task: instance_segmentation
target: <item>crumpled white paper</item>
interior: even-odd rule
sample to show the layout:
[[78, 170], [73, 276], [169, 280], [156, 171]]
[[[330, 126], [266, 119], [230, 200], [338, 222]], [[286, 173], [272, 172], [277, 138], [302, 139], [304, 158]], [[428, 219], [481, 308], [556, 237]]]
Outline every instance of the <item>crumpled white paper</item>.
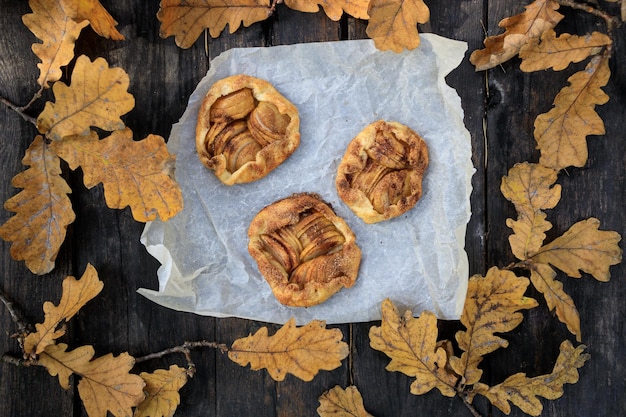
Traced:
[[[469, 220], [472, 166], [470, 136], [464, 125], [460, 97], [445, 82], [444, 77], [459, 65], [467, 48], [466, 43], [422, 33], [420, 48], [399, 54], [377, 50], [371, 40], [314, 43], [262, 48], [231, 49], [213, 60], [209, 72], [196, 88], [180, 121], [174, 125], [168, 143], [169, 150], [176, 155], [176, 177], [184, 195], [184, 210], [168, 222], [155, 221], [147, 224], [141, 238], [149, 253], [162, 263], [158, 271], [159, 290], [139, 289], [140, 293], [154, 302], [173, 309], [219, 317], [232, 316], [283, 324], [293, 316], [300, 325], [316, 319], [332, 323], [360, 322], [380, 319], [381, 302], [388, 297], [401, 309], [411, 309], [415, 315], [426, 309], [443, 319], [458, 319], [462, 310], [468, 281], [468, 261], [464, 246], [466, 225]], [[362, 251], [362, 261], [356, 285], [349, 289], [343, 289], [321, 305], [307, 308], [286, 307], [277, 302], [247, 251], [247, 227], [256, 213], [268, 204], [297, 192], [319, 193], [352, 228]], [[239, 72], [268, 80], [299, 109], [301, 121], [301, 145], [291, 157], [265, 178], [249, 184], [225, 186], [198, 159], [195, 149], [195, 129], [198, 111], [205, 93], [215, 81]], [[422, 198], [413, 209], [396, 219], [371, 225], [364, 224], [339, 198], [334, 185], [336, 170], [348, 143], [368, 124], [378, 119], [393, 120], [408, 125], [422, 136], [428, 145], [430, 162], [424, 178]]]

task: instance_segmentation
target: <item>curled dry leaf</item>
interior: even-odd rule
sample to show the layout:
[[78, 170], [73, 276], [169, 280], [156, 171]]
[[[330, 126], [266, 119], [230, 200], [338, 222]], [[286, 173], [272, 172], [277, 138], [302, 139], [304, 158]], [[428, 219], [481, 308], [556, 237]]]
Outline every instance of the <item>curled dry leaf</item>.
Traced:
[[67, 65], [74, 56], [74, 48], [75, 42], [83, 28], [88, 25], [88, 21], [77, 22], [70, 18], [65, 11], [61, 0], [30, 0], [29, 4], [33, 13], [24, 15], [22, 19], [24, 23], [33, 34], [44, 42], [33, 44], [32, 49], [35, 54], [42, 62], [37, 64], [40, 71], [40, 75], [37, 81], [41, 86], [48, 88], [50, 83], [59, 80], [62, 76], [61, 67]]
[[158, 369], [151, 373], [141, 373], [140, 376], [144, 379], [146, 386], [144, 390], [147, 394], [146, 399], [138, 405], [133, 417], [172, 417], [180, 403], [180, 399], [179, 390], [186, 384], [188, 377], [186, 369], [179, 367], [175, 365], [171, 365], [168, 370], [162, 369]]
[[609, 267], [621, 263], [622, 251], [618, 244], [622, 237], [615, 231], [599, 231], [600, 221], [594, 218], [590, 218], [579, 222], [575, 224], [561, 236], [539, 249], [536, 254], [532, 256], [532, 261], [537, 263], [550, 264], [561, 270], [571, 277], [577, 278], [581, 277], [580, 271], [590, 274], [599, 281], [608, 282], [610, 278]]
[[68, 86], [61, 82], [55, 83], [53, 87], [56, 103], [48, 102], [37, 120], [37, 126], [40, 132], [52, 139], [58, 140], [66, 136], [88, 134], [91, 126], [95, 126], [108, 131], [119, 130], [125, 126], [119, 117], [130, 111], [134, 106], [135, 102], [133, 96], [127, 92], [129, 84], [129, 77], [122, 68], [109, 68], [108, 63], [102, 58], [98, 58], [92, 62], [85, 56], [79, 56], [72, 74], [72, 84]]
[[523, 318], [520, 310], [533, 308], [538, 305], [537, 300], [523, 296], [530, 282], [527, 278], [516, 276], [513, 272], [492, 267], [488, 271], [485, 277], [477, 275], [470, 278], [463, 312], [461, 318], [461, 322], [468, 330], [457, 332], [456, 339], [459, 347], [463, 352], [462, 357], [450, 357], [450, 364], [456, 373], [462, 376], [464, 385], [472, 385], [478, 383], [483, 372], [477, 367], [485, 355], [494, 351], [501, 347], [507, 347], [509, 342], [495, 334], [504, 333], [512, 330], [520, 324]]
[[531, 274], [530, 279], [534, 287], [543, 294], [550, 311], [554, 310], [559, 320], [566, 325], [569, 331], [576, 336], [578, 342], [582, 339], [579, 314], [572, 298], [564, 291], [562, 283], [556, 279], [556, 273], [549, 265], [530, 263]]
[[573, 384], [579, 381], [578, 371], [591, 356], [585, 353], [586, 346], [580, 345], [576, 348], [568, 341], [563, 341], [560, 347], [560, 352], [553, 370], [550, 374], [529, 378], [523, 373], [518, 373], [511, 376], [502, 383], [492, 387], [482, 384], [477, 384], [472, 391], [472, 396], [479, 394], [486, 396], [490, 401], [494, 405], [507, 415], [511, 412], [510, 402], [520, 408], [523, 412], [532, 416], [540, 416], [543, 409], [541, 402], [538, 397], [554, 400], [561, 397], [564, 391], [563, 385], [567, 383]]
[[320, 405], [317, 410], [319, 417], [373, 417], [364, 408], [362, 397], [356, 386], [349, 386], [344, 391], [340, 386], [336, 386], [319, 397]]
[[561, 186], [555, 183], [557, 179], [557, 172], [551, 168], [547, 168], [537, 164], [523, 163], [516, 165], [510, 169], [508, 175], [503, 177], [501, 184], [501, 191], [506, 199], [512, 202], [516, 209], [518, 216], [517, 220], [507, 219], [506, 223], [515, 233], [508, 238], [513, 253], [519, 260], [526, 260], [540, 248], [546, 237], [545, 232], [553, 227], [546, 219], [546, 214], [541, 210], [554, 208], [561, 198]]
[[451, 397], [456, 395], [455, 386], [458, 379], [456, 375], [449, 373], [446, 368], [447, 362], [447, 353], [445, 348], [437, 344], [438, 333], [436, 317], [432, 312], [424, 311], [418, 319], [413, 318], [410, 311], [406, 311], [402, 317], [391, 301], [387, 299], [382, 303], [382, 321], [380, 327], [371, 327], [369, 334], [371, 347], [384, 353], [392, 359], [385, 369], [389, 371], [398, 371], [417, 379], [411, 384], [411, 394], [420, 395], [436, 388], [444, 395]]
[[604, 123], [600, 117], [595, 111], [595, 106], [604, 104], [610, 99], [602, 90], [609, 80], [610, 72], [608, 61], [608, 56], [600, 55], [593, 58], [583, 71], [577, 72], [568, 79], [570, 85], [563, 88], [555, 97], [554, 106], [549, 112], [539, 115], [536, 119], [534, 125], [534, 136], [537, 143], [537, 148], [541, 150], [540, 164], [558, 170], [571, 166], [581, 167], [585, 165], [588, 155], [586, 136], [591, 135], [600, 135], [605, 133]]
[[175, 35], [176, 43], [180, 48], [189, 48], [198, 38], [207, 27], [211, 36], [217, 38], [228, 24], [230, 33], [234, 33], [239, 27], [241, 23], [247, 27], [254, 23], [265, 20], [271, 15], [272, 9], [269, 0], [162, 0], [160, 6], [157, 17], [161, 24], [160, 36], [164, 38]]
[[108, 137], [100, 141], [94, 131], [87, 137], [69, 136], [53, 143], [54, 149], [60, 157], [67, 161], [71, 169], [82, 167], [85, 187], [90, 188], [101, 182], [104, 186], [104, 194], [107, 205], [111, 208], [123, 208], [130, 205], [134, 219], [143, 223], [160, 217], [164, 222], [176, 214], [182, 209], [183, 202], [181, 189], [169, 173], [174, 158], [167, 149], [164, 139], [156, 135], [151, 135], [140, 141], [134, 141], [132, 131], [127, 128], [113, 133]]
[[116, 29], [117, 22], [113, 18], [98, 0], [60, 0], [65, 13], [71, 18], [78, 22], [87, 20], [96, 33], [103, 37], [118, 40], [123, 40], [124, 36]]
[[428, 22], [430, 17], [430, 11], [426, 4], [421, 0], [370, 0], [368, 13], [370, 18], [366, 30], [367, 35], [374, 40], [376, 47], [381, 50], [391, 50], [398, 53], [405, 49], [411, 50], [416, 48], [420, 45], [420, 40], [417, 28], [418, 23], [422, 24]]
[[24, 260], [29, 270], [36, 274], [45, 274], [54, 268], [56, 256], [65, 238], [67, 226], [74, 221], [75, 217], [70, 200], [67, 195], [72, 191], [61, 175], [60, 160], [50, 149], [41, 136], [37, 136], [26, 152], [22, 162], [31, 168], [16, 175], [12, 181], [12, 186], [24, 189], [5, 203], [5, 209], [17, 213], [0, 227], [0, 237], [6, 241], [13, 242], [10, 252], [14, 260]]
[[72, 351], [66, 352], [67, 344], [53, 344], [47, 346], [39, 357], [39, 364], [47, 368], [50, 375], [59, 377], [60, 386], [69, 390], [69, 378], [73, 373], [81, 378], [78, 384], [78, 392], [82, 400], [87, 413], [91, 417], [106, 417], [108, 411], [116, 417], [124, 417], [132, 415], [132, 408], [138, 405], [145, 397], [143, 390], [145, 385], [144, 381], [140, 376], [128, 373], [134, 365], [134, 358], [125, 352], [116, 357], [110, 354], [92, 360], [95, 350], [90, 346], [82, 346]]
[[326, 329], [325, 322], [315, 320], [302, 327], [295, 327], [295, 319], [291, 319], [272, 336], [268, 336], [268, 330], [265, 326], [258, 330], [255, 334], [235, 341], [228, 353], [229, 359], [242, 366], [246, 366], [249, 362], [252, 370], [266, 369], [272, 378], [277, 381], [282, 381], [289, 372], [304, 381], [310, 381], [321, 370], [333, 370], [340, 366], [343, 359], [348, 356], [349, 350], [348, 345], [342, 341], [343, 335], [339, 329]]
[[63, 281], [62, 288], [62, 295], [58, 307], [48, 301], [44, 303], [43, 308], [45, 315], [44, 322], [35, 325], [36, 331], [28, 335], [24, 341], [24, 350], [25, 356], [34, 357], [42, 352], [46, 346], [53, 344], [55, 339], [59, 338], [65, 334], [65, 329], [58, 326], [70, 319], [89, 301], [99, 294], [102, 289], [104, 284], [99, 280], [97, 272], [93, 266], [88, 264], [83, 276], [78, 280], [71, 276], [66, 277]]
[[368, 19], [368, 12], [369, 0], [284, 0], [285, 4], [290, 8], [297, 11], [314, 13], [319, 11], [320, 5], [328, 17], [334, 21], [338, 21], [344, 12], [356, 18], [363, 19]]
[[519, 53], [520, 49], [534, 38], [539, 38], [546, 31], [553, 28], [564, 16], [556, 11], [560, 6], [556, 0], [536, 0], [527, 6], [525, 11], [517, 15], [505, 18], [498, 25], [506, 30], [503, 34], [487, 37], [484, 42], [486, 48], [472, 52], [470, 62], [475, 66], [477, 71], [485, 70], [496, 66], [510, 59]]
[[541, 42], [538, 38], [534, 38], [521, 48], [519, 55], [522, 60], [520, 67], [521, 71], [529, 72], [543, 70], [551, 68], [556, 71], [564, 70], [571, 63], [579, 62], [592, 55], [596, 55], [606, 46], [611, 44], [610, 38], [605, 34], [598, 32], [594, 32], [584, 36], [580, 36], [564, 33], [557, 37], [555, 31], [551, 29], [544, 32], [541, 37]]

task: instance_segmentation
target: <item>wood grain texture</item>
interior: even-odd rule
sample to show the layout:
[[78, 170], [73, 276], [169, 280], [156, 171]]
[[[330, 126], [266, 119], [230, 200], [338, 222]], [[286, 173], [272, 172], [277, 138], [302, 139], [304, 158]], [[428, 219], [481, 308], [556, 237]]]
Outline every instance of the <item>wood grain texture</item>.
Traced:
[[[84, 189], [81, 171], [64, 173], [72, 188], [71, 199], [77, 215], [59, 255], [55, 271], [43, 277], [34, 276], [9, 256], [10, 244], [0, 240], [1, 288], [20, 306], [29, 322], [43, 319], [42, 302], [59, 299], [61, 279], [67, 275], [81, 276], [88, 262], [94, 264], [106, 286], [71, 322], [66, 340], [71, 347], [92, 343], [98, 354], [128, 352], [137, 357], [191, 340], [208, 340], [229, 344], [267, 324], [234, 318], [218, 319], [171, 311], [150, 302], [136, 293], [137, 287], [155, 288], [158, 264], [138, 241], [144, 225], [134, 222], [129, 210], [114, 211], [105, 207], [102, 188]], [[366, 22], [346, 16], [334, 23], [322, 13], [297, 13], [280, 4], [271, 19], [214, 39], [202, 36], [190, 49], [182, 50], [170, 39], [159, 38], [158, 3], [136, 0], [102, 1], [127, 39], [119, 42], [102, 39], [85, 28], [77, 46], [77, 53], [103, 57], [129, 74], [136, 107], [123, 119], [139, 140], [152, 133], [168, 138], [172, 124], [178, 121], [195, 86], [208, 70], [210, 59], [233, 47], [260, 46], [365, 38]], [[214, 349], [198, 349], [190, 354], [198, 371], [182, 390], [177, 416], [201, 417], [315, 417], [319, 395], [336, 385], [358, 385], [368, 412], [378, 417], [470, 417], [460, 400], [442, 397], [438, 392], [416, 397], [409, 392], [411, 378], [384, 370], [389, 358], [369, 346], [368, 329], [378, 322], [340, 325], [352, 354], [337, 370], [321, 373], [308, 384], [289, 376], [283, 382], [275, 382], [264, 372], [242, 368]], [[531, 130], [536, 116], [551, 109], [553, 98], [574, 70], [523, 74], [516, 59], [484, 73], [476, 73], [467, 59], [446, 78], [461, 96], [467, 127], [471, 134], [474, 167], [471, 219], [465, 240], [472, 274], [484, 274], [490, 266], [505, 266], [514, 260], [508, 245], [505, 218], [515, 217], [514, 207], [499, 193], [500, 179], [514, 163], [539, 160]], [[565, 290], [572, 296], [581, 314], [583, 339], [592, 358], [582, 369], [580, 383], [565, 386], [565, 395], [557, 401], [544, 401], [544, 415], [560, 417], [620, 416], [626, 408], [626, 372], [624, 368], [626, 299], [625, 266], [611, 267], [612, 281], [600, 284], [587, 275], [581, 279], [564, 279]], [[585, 168], [569, 169], [558, 177], [564, 197], [555, 210], [548, 210], [548, 218], [554, 225], [547, 238], [552, 240], [575, 222], [592, 216], [600, 219], [602, 228], [626, 234], [625, 193], [626, 142], [623, 131], [626, 118], [626, 28], [617, 30], [611, 80], [605, 89], [611, 101], [597, 109], [606, 124], [606, 136], [588, 138], [590, 159]], [[530, 377], [551, 371], [561, 340], [573, 338], [543, 304], [525, 313], [526, 319], [517, 330], [506, 336], [511, 345], [484, 358], [485, 383], [496, 384], [515, 372], [527, 372]], [[64, 391], [43, 368], [21, 369], [0, 363], [0, 416], [85, 416], [85, 412], [73, 390]], [[21, 16], [30, 11], [25, 0], [0, 0], [0, 95], [18, 104], [26, 104], [37, 89], [37, 60], [30, 48], [35, 39], [21, 22]], [[504, 0], [470, 1], [430, 2], [431, 20], [419, 29], [468, 42], [468, 53], [483, 46], [483, 26], [489, 35], [500, 33], [498, 20], [520, 12], [523, 5]], [[0, 200], [5, 201], [17, 192], [9, 182], [23, 168], [20, 161], [37, 130], [6, 107], [0, 104]], [[16, 342], [7, 336], [16, 330], [6, 309], [0, 306], [0, 353], [20, 353]], [[567, 11], [565, 29], [580, 33], [597, 29], [597, 21], [582, 13]], [[187, 363], [181, 355], [138, 364], [137, 372]], [[461, 326], [458, 322], [439, 322], [441, 336], [452, 339]], [[475, 406], [482, 415], [504, 415], [480, 397]], [[4, 223], [12, 214], [0, 209], [0, 223]], [[30, 115], [37, 115], [43, 105], [37, 104]], [[525, 415], [515, 407], [510, 416]], [[269, 324], [270, 334], [279, 327]], [[529, 296], [542, 298], [531, 290]]]

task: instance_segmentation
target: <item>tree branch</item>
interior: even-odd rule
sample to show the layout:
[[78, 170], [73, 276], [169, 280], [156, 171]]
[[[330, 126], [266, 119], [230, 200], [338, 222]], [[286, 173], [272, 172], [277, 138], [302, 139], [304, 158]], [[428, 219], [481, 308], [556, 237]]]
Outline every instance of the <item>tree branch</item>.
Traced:
[[0, 291], [0, 300], [5, 306], [9, 312], [13, 321], [17, 326], [18, 333], [17, 334], [18, 341], [20, 344], [20, 348], [23, 344], [23, 338], [32, 331], [32, 325], [25, 320], [20, 313], [15, 307], [12, 301], [5, 294], [1, 288]]
[[214, 342], [204, 341], [199, 341], [191, 342], [185, 341], [182, 345], [173, 347], [157, 352], [140, 357], [135, 357], [135, 363], [139, 363], [154, 359], [158, 359], [171, 354], [180, 353], [184, 355], [187, 361], [188, 367], [187, 373], [191, 378], [195, 372], [195, 365], [192, 360], [190, 354], [191, 350], [194, 349], [204, 347], [219, 349], [221, 353], [226, 353], [229, 349], [227, 345]]
[[602, 19], [605, 21], [607, 28], [608, 36], [612, 38], [613, 29], [619, 25], [620, 21], [617, 17], [605, 12], [597, 7], [594, 7], [586, 3], [581, 3], [575, 0], [556, 0], [558, 4], [575, 9], [584, 11]]
[[36, 118], [33, 117], [26, 114], [25, 111], [32, 103], [36, 99], [37, 95], [25, 106], [21, 107], [16, 105], [4, 97], [0, 96], [0, 102], [16, 112], [26, 121], [31, 123], [36, 126]]

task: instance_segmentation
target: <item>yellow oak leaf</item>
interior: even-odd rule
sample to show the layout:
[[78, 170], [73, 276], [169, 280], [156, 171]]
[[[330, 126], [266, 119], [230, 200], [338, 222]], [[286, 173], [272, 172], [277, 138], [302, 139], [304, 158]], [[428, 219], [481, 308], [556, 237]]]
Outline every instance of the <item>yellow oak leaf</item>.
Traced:
[[349, 386], [344, 391], [340, 386], [336, 386], [319, 397], [320, 405], [317, 410], [319, 417], [373, 417], [364, 408], [362, 396], [355, 386]]
[[531, 274], [530, 279], [534, 287], [543, 294], [550, 311], [555, 310], [557, 316], [560, 321], [565, 324], [570, 332], [576, 336], [577, 339], [580, 343], [581, 337], [580, 318], [576, 307], [572, 299], [563, 289], [563, 285], [560, 281], [556, 280], [556, 273], [549, 265], [532, 263], [530, 265]]
[[522, 47], [534, 38], [539, 38], [544, 32], [553, 28], [564, 16], [556, 11], [560, 7], [556, 0], [536, 0], [526, 7], [524, 12], [504, 19], [499, 22], [499, 27], [504, 28], [505, 32], [499, 35], [487, 37], [484, 42], [485, 48], [473, 52], [470, 57], [470, 62], [476, 67], [476, 71], [484, 70], [495, 67], [517, 55]]
[[122, 40], [126, 38], [116, 29], [117, 23], [109, 13], [98, 0], [60, 0], [61, 3], [68, 16], [77, 21], [87, 20], [93, 29], [98, 35], [115, 40]]
[[338, 21], [344, 12], [356, 18], [363, 19], [368, 19], [368, 12], [369, 0], [342, 0], [338, 1], [326, 0], [285, 0], [285, 4], [290, 8], [302, 12], [314, 13], [319, 11], [319, 7], [321, 6], [326, 14], [331, 20]]
[[65, 238], [67, 226], [74, 221], [75, 217], [70, 200], [67, 195], [72, 191], [61, 175], [60, 160], [49, 148], [41, 136], [37, 136], [26, 152], [22, 163], [30, 168], [16, 175], [12, 181], [12, 185], [23, 190], [5, 202], [4, 209], [17, 213], [0, 227], [0, 237], [6, 241], [13, 242], [10, 252], [14, 260], [23, 260], [30, 271], [36, 274], [46, 274], [54, 268], [56, 257]]
[[59, 0], [30, 0], [29, 4], [33, 13], [24, 15], [22, 19], [24, 23], [33, 34], [44, 42], [33, 44], [32, 49], [35, 54], [42, 62], [37, 64], [40, 71], [40, 75], [37, 81], [41, 86], [48, 88], [50, 83], [59, 80], [62, 76], [61, 67], [66, 65], [73, 59], [75, 42], [83, 28], [88, 25], [87, 21], [76, 22], [68, 16]]
[[228, 24], [230, 33], [234, 33], [242, 24], [247, 27], [254, 23], [267, 19], [273, 13], [269, 0], [162, 0], [156, 17], [161, 23], [160, 35], [164, 38], [175, 35], [176, 44], [182, 48], [189, 48], [198, 38], [207, 27], [211, 36], [217, 38]]
[[426, 4], [421, 0], [371, 0], [369, 6], [368, 14], [370, 18], [366, 30], [367, 35], [374, 40], [376, 48], [380, 50], [391, 50], [398, 53], [405, 49], [411, 50], [416, 48], [420, 45], [420, 40], [417, 28], [417, 23], [422, 24], [428, 22], [430, 18], [430, 11]]
[[140, 375], [146, 383], [145, 391], [147, 395], [145, 400], [138, 405], [133, 417], [172, 417], [180, 403], [180, 399], [179, 390], [186, 384], [188, 377], [186, 369], [179, 367], [175, 365], [171, 365], [168, 370], [158, 369], [151, 373], [141, 373]]
[[369, 333], [370, 345], [373, 349], [381, 351], [391, 358], [391, 362], [385, 367], [389, 371], [398, 371], [417, 379], [411, 385], [410, 392], [416, 395], [424, 394], [436, 387], [445, 396], [451, 397], [456, 395], [455, 386], [458, 379], [456, 375], [449, 373], [446, 368], [447, 362], [447, 353], [445, 348], [437, 344], [438, 333], [436, 316], [432, 312], [424, 311], [417, 319], [412, 317], [411, 311], [406, 311], [404, 315], [400, 316], [397, 309], [389, 299], [382, 302], [382, 321], [380, 327], [371, 327]]
[[543, 412], [543, 407], [538, 397], [554, 400], [561, 397], [564, 391], [563, 385], [567, 383], [573, 384], [579, 381], [578, 371], [591, 356], [585, 353], [586, 345], [580, 345], [576, 348], [568, 341], [563, 341], [560, 346], [560, 353], [552, 372], [548, 374], [530, 378], [524, 373], [518, 373], [509, 377], [502, 383], [492, 387], [482, 384], [477, 384], [473, 387], [472, 395], [480, 394], [486, 396], [490, 401], [494, 405], [507, 415], [511, 412], [510, 402], [517, 406], [525, 413], [532, 416], [539, 416]]
[[130, 111], [135, 105], [134, 97], [127, 91], [129, 84], [129, 77], [122, 68], [109, 68], [108, 63], [102, 58], [98, 58], [92, 62], [84, 55], [78, 58], [72, 74], [72, 81], [70, 87], [59, 81], [52, 85], [56, 103], [48, 102], [37, 120], [37, 126], [40, 132], [52, 139], [58, 140], [66, 136], [88, 134], [91, 126], [95, 126], [108, 131], [119, 130], [125, 126], [119, 117]]
[[110, 137], [100, 140], [94, 131], [87, 137], [69, 136], [52, 144], [56, 153], [68, 163], [71, 169], [82, 168], [84, 185], [89, 189], [101, 182], [104, 186], [104, 194], [107, 205], [111, 208], [121, 209], [130, 206], [134, 219], [143, 222], [154, 220], [158, 217], [165, 221], [177, 214], [183, 207], [182, 193], [177, 183], [169, 174], [174, 158], [167, 149], [164, 139], [156, 135], [150, 135], [140, 141], [134, 141], [132, 131], [128, 128], [111, 133]]
[[343, 359], [348, 356], [349, 350], [348, 345], [342, 341], [343, 335], [339, 329], [326, 329], [325, 322], [316, 320], [297, 328], [293, 317], [272, 336], [268, 336], [268, 327], [261, 327], [255, 334], [235, 341], [228, 353], [229, 359], [242, 366], [246, 366], [249, 362], [252, 370], [266, 369], [271, 377], [277, 381], [282, 381], [289, 372], [303, 381], [311, 381], [320, 370], [333, 370], [340, 366]]
[[540, 164], [559, 170], [569, 166], [581, 167], [585, 165], [588, 155], [586, 136], [591, 135], [600, 135], [605, 133], [604, 123], [600, 117], [595, 111], [595, 106], [605, 104], [609, 99], [608, 95], [603, 92], [601, 88], [607, 84], [610, 76], [608, 57], [604, 56], [594, 56], [584, 70], [576, 73], [568, 79], [570, 85], [563, 88], [554, 99], [554, 106], [549, 112], [539, 115], [536, 119], [534, 125], [534, 136], [537, 143], [537, 148], [541, 151]]
[[465, 304], [461, 318], [461, 322], [467, 330], [457, 332], [456, 337], [459, 348], [464, 351], [460, 358], [455, 356], [450, 358], [450, 365], [455, 372], [463, 377], [463, 383], [471, 386], [480, 380], [482, 373], [478, 366], [482, 360], [483, 356], [500, 348], [508, 346], [508, 341], [496, 335], [496, 333], [504, 333], [512, 330], [520, 324], [523, 318], [520, 310], [533, 308], [538, 305], [537, 300], [523, 296], [530, 282], [527, 278], [516, 276], [513, 272], [492, 267], [488, 271], [485, 277], [478, 275], [472, 276], [469, 281]]
[[107, 411], [117, 417], [124, 417], [132, 415], [132, 408], [138, 405], [145, 397], [143, 390], [145, 385], [144, 381], [140, 376], [128, 373], [134, 365], [134, 358], [125, 352], [116, 357], [111, 354], [105, 355], [92, 360], [95, 350], [90, 346], [83, 346], [68, 352], [66, 344], [53, 344], [47, 346], [39, 357], [39, 364], [45, 367], [52, 376], [58, 376], [60, 384], [64, 389], [69, 389], [69, 378], [73, 373], [81, 378], [78, 384], [78, 391], [88, 416], [93, 417], [107, 417]]
[[45, 315], [44, 322], [35, 325], [36, 331], [30, 334], [25, 338], [24, 345], [24, 350], [25, 354], [33, 357], [41, 352], [56, 339], [65, 334], [65, 329], [58, 326], [70, 319], [89, 301], [99, 294], [103, 287], [103, 283], [99, 280], [97, 272], [93, 266], [88, 264], [83, 276], [78, 280], [71, 276], [66, 277], [63, 281], [62, 286], [62, 294], [60, 302], [57, 306], [50, 302], [45, 302], [43, 308]]
[[594, 32], [584, 36], [580, 36], [564, 33], [557, 37], [555, 31], [551, 29], [542, 33], [541, 40], [534, 38], [520, 49], [519, 55], [522, 60], [520, 67], [521, 71], [529, 72], [543, 70], [551, 68], [556, 71], [564, 70], [571, 63], [579, 62], [592, 55], [598, 54], [602, 48], [611, 44], [610, 38], [605, 34], [598, 32]]
[[622, 257], [622, 250], [617, 246], [622, 237], [615, 231], [599, 231], [600, 223], [598, 219], [591, 218], [578, 222], [562, 235], [542, 247], [532, 256], [532, 260], [537, 263], [550, 264], [564, 272], [570, 277], [581, 278], [580, 270], [591, 275], [597, 280], [605, 282], [610, 280], [610, 265], [620, 264]]
[[536, 252], [541, 246], [546, 237], [545, 232], [553, 227], [546, 219], [546, 214], [541, 210], [554, 208], [561, 198], [561, 186], [555, 183], [557, 179], [557, 171], [540, 165], [528, 163], [519, 163], [510, 169], [508, 175], [503, 177], [501, 184], [501, 191], [505, 198], [513, 203], [518, 214], [518, 220], [507, 219], [506, 223], [515, 233], [508, 238], [513, 253], [519, 260], [526, 260]]

